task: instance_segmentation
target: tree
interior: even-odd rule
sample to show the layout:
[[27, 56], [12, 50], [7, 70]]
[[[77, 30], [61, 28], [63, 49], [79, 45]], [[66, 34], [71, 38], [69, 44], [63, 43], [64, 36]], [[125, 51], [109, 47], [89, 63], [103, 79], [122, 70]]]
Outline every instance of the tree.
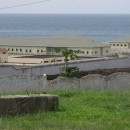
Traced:
[[77, 58], [77, 54], [82, 53], [84, 53], [80, 50], [78, 50], [66, 49], [68, 48], [64, 49], [55, 48], [54, 51], [54, 52], [59, 53], [64, 57], [64, 60], [65, 64], [63, 68], [61, 68], [60, 73], [61, 76], [70, 77], [74, 77], [77, 72], [79, 71], [78, 67], [68, 67], [68, 63], [69, 59], [73, 60]]

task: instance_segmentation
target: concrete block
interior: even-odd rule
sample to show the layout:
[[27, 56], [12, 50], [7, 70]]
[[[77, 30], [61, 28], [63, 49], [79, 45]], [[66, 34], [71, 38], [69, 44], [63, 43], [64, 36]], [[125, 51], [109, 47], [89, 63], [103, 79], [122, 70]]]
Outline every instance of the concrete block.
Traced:
[[36, 95], [24, 95], [8, 96], [1, 96], [0, 99], [0, 116], [6, 114], [17, 114], [28, 113], [35, 112], [41, 110], [45, 111], [54, 110], [59, 106], [59, 97], [54, 95], [42, 94], [38, 95], [34, 94]]

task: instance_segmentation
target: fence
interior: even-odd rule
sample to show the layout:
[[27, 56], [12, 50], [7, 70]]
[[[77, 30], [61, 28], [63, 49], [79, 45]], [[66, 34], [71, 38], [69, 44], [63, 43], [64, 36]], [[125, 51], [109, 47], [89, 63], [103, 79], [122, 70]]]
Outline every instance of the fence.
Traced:
[[42, 76], [26, 75], [18, 76], [20, 75], [9, 76], [5, 76], [7, 77], [1, 76], [0, 79], [0, 93], [7, 92], [17, 92], [29, 90], [37, 91], [42, 90], [48, 90], [63, 89], [61, 90], [68, 89], [75, 89], [79, 90], [92, 89], [106, 89], [111, 90], [130, 89], [130, 73], [126, 73], [120, 72], [122, 73], [116, 73], [109, 76], [104, 76], [96, 74], [97, 75], [88, 75], [84, 77], [79, 79], [75, 78], [58, 78], [52, 81], [47, 81], [46, 76]]

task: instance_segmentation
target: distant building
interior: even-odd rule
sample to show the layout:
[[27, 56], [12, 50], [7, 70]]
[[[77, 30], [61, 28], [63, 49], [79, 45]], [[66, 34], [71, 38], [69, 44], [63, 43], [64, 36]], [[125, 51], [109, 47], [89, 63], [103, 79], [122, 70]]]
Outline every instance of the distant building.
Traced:
[[52, 51], [54, 50], [52, 49], [57, 48], [67, 48], [75, 50], [79, 50], [83, 51], [83, 54], [79, 54], [79, 56], [95, 56], [93, 57], [105, 56], [109, 55], [110, 47], [108, 44], [103, 43], [94, 41], [94, 40], [89, 38], [76, 35], [58, 35], [56, 36], [52, 36], [44, 38], [4, 38], [0, 38], [0, 47], [8, 50], [9, 54], [13, 54], [34, 55], [58, 55]]
[[107, 45], [108, 43], [111, 47], [111, 53], [114, 54], [114, 53], [120, 55], [118, 56], [123, 57], [129, 54], [130, 54], [130, 36], [124, 36], [126, 37], [121, 37], [107, 42]]
[[8, 62], [8, 50], [0, 48], [0, 63], [7, 62]]
[[130, 49], [130, 36], [125, 36], [127, 37], [121, 37], [107, 42], [111, 47], [113, 49]]

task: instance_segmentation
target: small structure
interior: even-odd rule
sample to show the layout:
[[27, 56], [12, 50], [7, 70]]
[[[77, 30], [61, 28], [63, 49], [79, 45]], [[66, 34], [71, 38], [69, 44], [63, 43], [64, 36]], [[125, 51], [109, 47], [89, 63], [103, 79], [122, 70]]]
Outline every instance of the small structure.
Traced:
[[0, 99], [0, 116], [4, 115], [5, 114], [16, 114], [29, 113], [36, 112], [40, 110], [45, 111], [56, 110], [54, 109], [58, 108], [59, 104], [59, 97], [55, 95], [41, 94], [37, 94], [33, 95], [24, 95], [8, 96], [1, 96]]
[[0, 63], [8, 62], [8, 50], [1, 48], [0, 49]]

